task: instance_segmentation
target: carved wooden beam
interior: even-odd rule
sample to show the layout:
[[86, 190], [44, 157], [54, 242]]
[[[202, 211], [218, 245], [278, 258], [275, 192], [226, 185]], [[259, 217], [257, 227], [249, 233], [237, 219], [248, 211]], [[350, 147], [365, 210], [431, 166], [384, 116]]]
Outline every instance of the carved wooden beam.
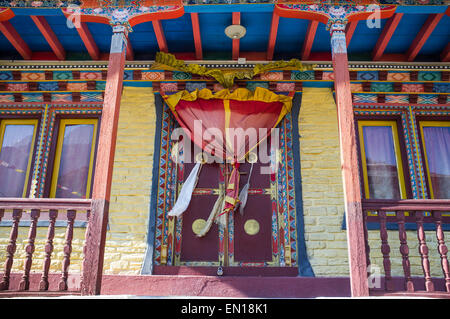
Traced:
[[99, 60], [100, 58], [100, 52], [96, 43], [91, 33], [88, 28], [87, 24], [85, 22], [81, 22], [77, 25], [75, 25], [76, 29], [80, 36], [92, 60]]
[[348, 23], [346, 27], [346, 41], [347, 47], [348, 47], [350, 43], [356, 28], [358, 23], [358, 21], [353, 21], [349, 23]]
[[30, 60], [32, 56], [32, 52], [26, 43], [18, 33], [16, 30], [9, 21], [0, 21], [0, 30], [9, 41], [19, 53], [25, 61], [26, 60]]
[[59, 60], [65, 60], [66, 56], [66, 53], [63, 47], [55, 34], [48, 23], [44, 16], [30, 16], [44, 37], [56, 56]]
[[406, 60], [410, 62], [414, 60], [431, 34], [437, 25], [444, 15], [444, 12], [439, 14], [430, 14], [414, 40], [411, 45], [406, 54]]
[[382, 32], [377, 42], [373, 51], [372, 56], [373, 60], [378, 60], [382, 57], [383, 53], [389, 42], [402, 17], [404, 13], [395, 13], [387, 22], [384, 27]]
[[195, 49], [196, 59], [201, 60], [203, 59], [202, 43], [200, 29], [199, 18], [198, 13], [191, 13], [191, 20], [192, 24], [194, 41]]
[[134, 51], [132, 47], [131, 42], [128, 36], [127, 37], [127, 43], [126, 54], [126, 58], [129, 62], [130, 61], [134, 60]]
[[302, 60], [308, 60], [310, 55], [315, 36], [319, 22], [317, 21], [311, 20], [309, 23], [305, 38], [303, 45], [301, 54]]
[[156, 38], [158, 43], [159, 49], [162, 52], [168, 53], [168, 48], [165, 36], [163, 30], [162, 25], [160, 20], [159, 20], [152, 21], [152, 22]]
[[269, 60], [269, 61], [273, 59], [274, 51], [276, 42], [278, 26], [279, 22], [279, 16], [274, 12], [273, 12], [269, 37], [267, 53], [267, 60]]

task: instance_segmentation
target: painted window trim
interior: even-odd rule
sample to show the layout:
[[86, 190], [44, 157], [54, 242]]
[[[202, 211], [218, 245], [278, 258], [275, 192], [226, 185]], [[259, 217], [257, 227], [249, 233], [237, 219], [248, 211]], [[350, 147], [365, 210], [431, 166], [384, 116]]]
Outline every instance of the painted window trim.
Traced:
[[429, 191], [429, 195], [431, 199], [434, 199], [434, 193], [429, 170], [428, 157], [426, 149], [426, 145], [423, 132], [423, 127], [450, 127], [450, 121], [437, 121], [423, 120], [419, 120], [418, 123], [420, 131], [420, 135], [421, 139], [420, 147], [422, 148], [425, 165], [423, 165], [427, 176], [428, 187]]
[[[395, 156], [396, 160], [399, 183], [400, 194], [402, 199], [407, 199], [406, 185], [403, 166], [402, 157], [402, 150], [400, 146], [400, 142], [399, 138], [397, 122], [394, 120], [357, 120], [358, 126], [358, 130], [360, 146], [360, 153], [359, 155], [362, 163], [363, 179], [365, 194], [366, 199], [370, 198], [370, 193], [368, 181], [367, 165], [366, 161], [365, 150], [364, 138], [363, 133], [363, 127], [384, 127], [389, 126], [392, 130], [392, 134], [394, 145]], [[371, 125], [364, 125], [369, 124]]]
[[[62, 105], [55, 103], [39, 102], [37, 103], [19, 103], [12, 105], [0, 103], [0, 122], [9, 119], [19, 119], [23, 120], [30, 119], [38, 119], [36, 135], [37, 137], [34, 146], [35, 150], [33, 156], [32, 165], [30, 169], [30, 174], [34, 177], [37, 173], [37, 189], [36, 198], [48, 198], [49, 191], [51, 180], [53, 166], [48, 159], [54, 159], [54, 149], [52, 145], [57, 134], [56, 128], [60, 118], [98, 119], [98, 129], [101, 125], [102, 103], [88, 103], [78, 102]], [[81, 220], [75, 220], [74, 225], [75, 228], [80, 227], [85, 228], [88, 222]], [[4, 219], [0, 223], [0, 227], [11, 227], [13, 221]], [[44, 220], [39, 220], [36, 227], [48, 227], [50, 221]], [[67, 227], [67, 221], [57, 219], [55, 227]], [[30, 227], [30, 221], [21, 220], [18, 227]], [[38, 151], [41, 146], [42, 158], [37, 158]], [[97, 142], [96, 149], [98, 145], [98, 131], [97, 134]], [[29, 185], [28, 195], [31, 189]]]
[[90, 196], [92, 177], [93, 179], [93, 173], [95, 157], [95, 152], [97, 144], [98, 119], [84, 118], [69, 119], [67, 118], [61, 118], [59, 122], [59, 126], [57, 138], [57, 144], [55, 149], [53, 169], [51, 180], [50, 191], [49, 198], [55, 198], [56, 192], [57, 181], [59, 173], [60, 167], [60, 163], [64, 139], [64, 135], [65, 129], [67, 125], [86, 125], [93, 124], [94, 128], [92, 137], [91, 150], [89, 164], [89, 168], [88, 175], [85, 198], [89, 198]]
[[29, 181], [31, 170], [31, 168], [35, 152], [35, 148], [37, 131], [39, 120], [37, 119], [29, 119], [23, 118], [25, 119], [0, 119], [0, 152], [2, 147], [3, 143], [4, 136], [7, 125], [33, 125], [33, 134], [31, 146], [30, 148], [28, 162], [22, 195], [23, 199], [28, 194], [29, 188]]
[[[367, 225], [367, 230], [375, 230], [379, 231], [380, 227], [380, 222], [369, 222], [365, 225]], [[417, 223], [409, 223], [408, 221], [405, 225], [405, 230], [410, 231], [417, 231]], [[386, 225], [387, 230], [398, 231], [398, 224], [394, 222], [387, 222]], [[436, 231], [436, 227], [434, 223], [424, 223], [424, 231]], [[444, 120], [422, 120], [418, 119], [416, 124], [420, 124], [420, 122], [444, 122], [450, 125], [450, 121]], [[341, 228], [343, 230], [347, 230], [346, 223], [346, 212], [344, 212], [343, 217]], [[392, 119], [384, 120], [356, 119], [357, 122], [362, 121], [395, 121], [397, 125], [396, 121]], [[443, 223], [442, 227], [444, 231], [450, 231], [450, 223]], [[420, 148], [421, 146], [423, 138], [419, 143], [418, 143]], [[360, 139], [359, 129], [358, 125], [358, 136]], [[437, 118], [442, 118], [442, 115], [438, 115]], [[361, 156], [361, 153], [359, 152], [358, 156]], [[422, 167], [428, 164], [422, 164]], [[421, 128], [419, 125], [418, 127], [420, 130]], [[422, 133], [420, 137], [423, 137]], [[361, 148], [361, 142], [360, 145]]]
[[[163, 99], [159, 93], [155, 91], [156, 127], [154, 145], [153, 163], [151, 191], [151, 198], [149, 212], [149, 218], [147, 238], [147, 246], [140, 274], [145, 275], [149, 275], [153, 274], [153, 256], [155, 252], [156, 224], [158, 183], [160, 164], [160, 148], [162, 133]], [[310, 263], [306, 248], [305, 231], [305, 227], [303, 215], [302, 187], [301, 183], [295, 183], [295, 200], [296, 208], [297, 236], [297, 258], [298, 276], [305, 277], [315, 277], [314, 271]], [[300, 144], [298, 123], [301, 104], [301, 93], [295, 93], [293, 101], [293, 106], [291, 111], [292, 117], [292, 135], [294, 168], [294, 179], [301, 181], [300, 152]]]

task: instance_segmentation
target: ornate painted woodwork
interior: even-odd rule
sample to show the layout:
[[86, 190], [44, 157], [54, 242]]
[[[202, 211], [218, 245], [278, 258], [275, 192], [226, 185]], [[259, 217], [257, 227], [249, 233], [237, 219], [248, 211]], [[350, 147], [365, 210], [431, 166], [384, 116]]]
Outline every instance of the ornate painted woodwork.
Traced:
[[[102, 4], [103, 6], [108, 5], [115, 7], [119, 4], [123, 6], [127, 6], [133, 4], [140, 4], [146, 2], [129, 0], [121, 1], [102, 1], [98, 2], [78, 0], [48, 1], [37, 2], [33, 0], [21, 0], [17, 1], [7, 0], [3, 0], [0, 4], [3, 7], [37, 8], [62, 8], [74, 5], [87, 5], [96, 6]], [[360, 1], [354, 1], [354, 3], [361, 4], [369, 4], [376, 3], [390, 5], [440, 5], [445, 4], [445, 0], [387, 0], [371, 1], [364, 0]], [[224, 1], [216, 0], [186, 0], [181, 2], [175, 1], [163, 1], [163, 3], [178, 4], [182, 3], [185, 5], [206, 5], [224, 4]], [[291, 3], [305, 3], [312, 4], [316, 3], [331, 4], [347, 4], [348, 0], [298, 0], [300, 1], [285, 1]], [[243, 1], [239, 0], [232, 0], [225, 3], [230, 4], [244, 3], [253, 4], [273, 3], [269, 0], [247, 0]], [[276, 1], [279, 3], [283, 3], [284, 1]], [[158, 3], [157, 1], [151, 3]]]
[[[40, 65], [38, 70], [31, 71], [31, 66], [12, 67], [5, 65], [0, 67], [0, 103], [23, 102], [76, 102], [103, 102], [106, 79], [106, 70], [104, 65], [99, 64], [94, 67], [77, 65], [60, 67]], [[448, 82], [449, 71], [447, 66], [424, 65], [419, 67], [409, 65], [399, 66], [386, 64], [381, 67], [373, 65], [355, 64], [350, 63], [350, 83], [353, 103], [400, 103], [423, 104], [444, 104], [449, 103], [450, 86]], [[140, 81], [169, 92], [185, 89], [191, 90], [205, 88], [212, 84], [213, 91], [218, 91], [222, 87], [213, 84], [214, 78], [197, 77], [185, 72], [174, 71], [148, 70], [149, 64], [133, 64], [125, 65], [124, 81]], [[330, 85], [334, 79], [334, 74], [330, 69], [332, 65], [320, 64], [314, 66], [314, 71], [270, 71], [257, 76], [240, 84], [252, 90], [257, 86], [274, 89], [276, 91], [301, 91], [303, 85], [313, 85], [317, 81], [322, 81]], [[235, 65], [226, 65], [208, 64], [212, 67], [231, 68]]]
[[[175, 121], [167, 106], [163, 106], [162, 125], [157, 201], [154, 264], [172, 266], [230, 266], [253, 267], [272, 267], [276, 266], [297, 267], [296, 213], [295, 204], [293, 163], [291, 130], [292, 126], [290, 113], [280, 124], [280, 148], [278, 169], [268, 174], [260, 174], [261, 164], [254, 164], [248, 203], [243, 217], [237, 212], [229, 215], [226, 227], [214, 224], [206, 236], [199, 239], [195, 234], [196, 224], [204, 222], [207, 218], [221, 189], [224, 189], [231, 168], [224, 164], [205, 164], [202, 169], [197, 187], [194, 191], [189, 209], [179, 218], [168, 217], [167, 213], [173, 205], [184, 180], [193, 167], [193, 163], [184, 163], [183, 158], [186, 151], [180, 142], [171, 141], [171, 135], [176, 126]], [[241, 187], [246, 183], [250, 168], [250, 163], [241, 164]], [[176, 164], [173, 159], [175, 153], [179, 160]]]
[[19, 228], [19, 223], [22, 216], [22, 209], [14, 209], [12, 214], [13, 222], [9, 239], [9, 243], [6, 249], [7, 254], [6, 257], [4, 272], [2, 279], [0, 283], [0, 290], [8, 290], [9, 288], [11, 270], [16, 249], [16, 242], [18, 234]]
[[411, 276], [411, 272], [410, 270], [411, 266], [409, 258], [409, 248], [407, 242], [407, 234], [405, 230], [405, 212], [397, 211], [396, 214], [399, 229], [400, 251], [402, 258], [402, 264], [404, 273], [405, 281], [405, 290], [410, 292], [414, 291], [414, 287]]
[[402, 163], [407, 167], [409, 178], [409, 184], [407, 188], [411, 188], [411, 194], [412, 198], [419, 199], [429, 198], [430, 194], [425, 172], [425, 160], [422, 153], [422, 147], [420, 141], [420, 135], [418, 123], [421, 118], [425, 117], [437, 120], [447, 118], [450, 114], [449, 106], [443, 105], [424, 104], [420, 105], [411, 105], [407, 103], [387, 103], [383, 104], [373, 103], [355, 103], [354, 106], [355, 117], [368, 119], [372, 118], [381, 119], [399, 119], [401, 125], [398, 129], [402, 137], [405, 148], [405, 161]]
[[32, 258], [35, 250], [35, 240], [36, 236], [37, 226], [38, 219], [40, 215], [40, 210], [33, 209], [30, 214], [31, 220], [28, 237], [28, 241], [27, 245], [25, 249], [26, 253], [26, 257], [25, 261], [24, 272], [21, 282], [19, 284], [19, 290], [29, 290], [29, 279], [32, 262]]
[[51, 256], [54, 248], [53, 244], [53, 240], [55, 235], [55, 225], [58, 212], [57, 210], [49, 210], [49, 224], [47, 234], [47, 238], [44, 250], [45, 251], [45, 255], [44, 259], [42, 276], [39, 285], [39, 290], [44, 291], [48, 290], [49, 286], [48, 278], [51, 260]]
[[[448, 260], [446, 255], [447, 251], [443, 239], [442, 222], [449, 221], [449, 216], [443, 213], [450, 211], [450, 200], [409, 200], [363, 199], [363, 205], [365, 224], [375, 222], [380, 224], [380, 233], [382, 260], [385, 271], [385, 287], [372, 287], [371, 295], [377, 295], [381, 292], [388, 295], [393, 291], [397, 292], [418, 294], [423, 291], [427, 295], [434, 294], [436, 290], [442, 292], [436, 296], [444, 297], [448, 293]], [[402, 259], [402, 265], [404, 276], [403, 280], [397, 281], [391, 275], [392, 266], [390, 254], [393, 244], [388, 243], [387, 225], [398, 222], [399, 249]], [[422, 280], [412, 277], [410, 272], [411, 266], [405, 228], [405, 224], [414, 224], [417, 229], [418, 250], [423, 276]], [[440, 283], [435, 276], [431, 277], [430, 258], [433, 250], [438, 252], [441, 258], [442, 279]], [[428, 245], [426, 235], [426, 230], [434, 230], [438, 241], [438, 245]], [[366, 254], [370, 254], [370, 246], [366, 246]], [[434, 224], [436, 229], [428, 227]], [[389, 238], [390, 243], [394, 238]]]
[[48, 178], [47, 172], [53, 168], [48, 166], [51, 164], [53, 154], [51, 154], [53, 140], [57, 137], [58, 133], [53, 129], [58, 122], [58, 117], [73, 116], [84, 117], [97, 116], [101, 114], [101, 106], [97, 104], [50, 104], [52, 105], [38, 103], [36, 104], [8, 105], [4, 104], [0, 105], [0, 117], [17, 116], [32, 116], [36, 118], [40, 118], [40, 124], [38, 128], [37, 141], [33, 157], [33, 166], [30, 171], [31, 181], [30, 192], [30, 196], [36, 198], [48, 196], [48, 192], [46, 188]]
[[443, 230], [442, 223], [442, 212], [433, 212], [433, 216], [436, 226], [436, 237], [438, 241], [438, 249], [441, 259], [441, 264], [445, 280], [446, 291], [450, 293], [450, 269], [449, 262], [447, 257], [448, 249], [445, 243]]
[[73, 230], [74, 223], [76, 215], [76, 210], [67, 210], [67, 223], [64, 248], [63, 247], [64, 256], [62, 264], [62, 269], [61, 278], [58, 286], [61, 291], [68, 289], [67, 278], [68, 280], [68, 272], [70, 263], [70, 259], [72, 250]]
[[142, 1], [130, 1], [127, 3], [120, 1], [96, 1], [84, 0], [78, 5], [72, 5], [62, 9], [65, 15], [74, 22], [94, 22], [110, 24], [112, 26], [125, 26], [131, 32], [134, 25], [144, 22], [150, 21], [158, 23], [162, 19], [172, 19], [180, 17], [184, 14], [184, 9], [179, 0], [165, 1], [163, 5], [156, 4], [152, 1], [140, 0]]
[[431, 278], [430, 269], [429, 256], [428, 251], [429, 253], [428, 247], [426, 243], [426, 236], [423, 223], [424, 219], [424, 213], [419, 211], [415, 213], [417, 228], [417, 236], [419, 243], [419, 252], [421, 257], [422, 263], [422, 267], [424, 274], [426, 291], [434, 291], [434, 285]]
[[[72, 241], [74, 233], [74, 226], [76, 211], [82, 219], [86, 219], [86, 212], [91, 209], [91, 199], [54, 199], [16, 198], [3, 198], [0, 202], [0, 215], [6, 219], [12, 220], [9, 241], [6, 247], [6, 260], [4, 260], [4, 270], [0, 284], [0, 290], [19, 291], [49, 291], [74, 289], [73, 282], [68, 281], [70, 272], [69, 268], [72, 250]], [[29, 222], [28, 233], [24, 250], [24, 259], [23, 274], [12, 273], [12, 263], [21, 257], [15, 249], [20, 245], [23, 238], [19, 234], [21, 227], [25, 226]], [[55, 235], [55, 227], [57, 222], [61, 223], [59, 227], [63, 225], [66, 229], [63, 247], [57, 247], [53, 252], [53, 242]], [[45, 246], [43, 251], [40, 250], [41, 241], [37, 235], [39, 224], [42, 220], [50, 220], [47, 235], [44, 239]], [[49, 274], [50, 262], [62, 262], [61, 274]], [[40, 275], [31, 271], [39, 259], [43, 259], [43, 269], [40, 281], [36, 281]], [[59, 210], [65, 218], [57, 220]]]
[[[387, 54], [383, 57], [379, 56], [384, 49], [376, 46], [375, 50], [380, 54], [374, 54], [375, 59], [413, 60], [422, 47], [426, 39], [422, 34], [429, 35], [440, 18], [448, 14], [445, 9], [443, 0], [416, 1], [412, 0], [400, 1], [365, 1], [326, 1], [322, 0], [308, 1], [279, 1], [271, 2], [266, 0], [246, 1], [222, 1], [214, 0], [202, 2], [203, 7], [197, 5], [198, 1], [181, 0], [159, 1], [142, 0], [138, 1], [102, 1], [80, 0], [51, 2], [53, 1], [0, 1], [2, 8], [2, 31], [23, 58], [30, 60], [44, 57], [51, 60], [64, 58], [66, 56], [63, 48], [42, 16], [33, 19], [37, 24], [46, 40], [43, 44], [52, 48], [47, 52], [32, 52], [11, 26], [9, 21], [15, 14], [22, 15], [21, 9], [27, 9], [51, 8], [60, 15], [65, 16], [69, 27], [75, 27], [92, 60], [107, 59], [107, 53], [101, 53], [98, 49], [106, 43], [96, 43], [86, 23], [108, 24], [112, 26], [124, 26], [131, 32], [133, 27], [146, 22], [152, 22], [157, 42], [161, 51], [167, 52], [170, 45], [182, 57], [199, 59], [204, 55], [198, 50], [201, 46], [200, 33], [200, 26], [197, 15], [213, 11], [220, 5], [228, 5], [223, 13], [233, 13], [235, 17], [240, 14], [241, 10], [233, 12], [233, 3], [244, 4], [242, 12], [259, 12], [263, 13], [273, 11], [273, 21], [266, 52], [262, 52], [261, 43], [252, 51], [241, 52], [241, 56], [251, 60], [272, 59], [275, 47], [276, 31], [279, 17], [309, 19], [312, 27], [310, 31], [314, 31], [319, 21], [327, 25], [328, 29], [334, 24], [348, 25], [348, 44], [359, 20], [367, 20], [368, 26], [379, 25], [380, 20], [390, 17], [395, 12], [400, 15], [404, 12], [419, 13], [404, 7], [410, 5], [440, 5], [439, 14], [428, 8], [431, 20], [424, 25], [425, 31], [416, 36], [422, 40], [413, 42], [406, 54]], [[180, 46], [175, 42], [167, 44], [161, 22], [167, 19], [183, 25], [185, 12], [193, 17], [192, 30], [194, 34], [192, 46]], [[305, 58], [310, 56], [313, 37], [307, 35], [302, 54]], [[330, 52], [312, 52], [311, 60], [330, 60]], [[238, 54], [237, 45], [239, 41], [235, 39], [230, 42], [232, 46], [230, 54], [236, 59]], [[448, 51], [445, 49], [440, 53], [442, 61], [446, 61]], [[143, 52], [138, 44], [137, 55], [148, 55], [148, 52]], [[214, 51], [214, 55], [222, 55], [223, 52], [205, 49], [209, 57], [209, 51]], [[182, 52], [182, 47], [189, 47], [189, 52]], [[132, 60], [134, 56], [130, 50], [128, 59]], [[67, 48], [69, 56], [75, 52]], [[380, 39], [385, 40], [390, 38], [383, 35]], [[207, 41], [205, 47], [215, 41]], [[381, 41], [384, 46], [388, 41]], [[12, 55], [5, 50], [5, 55]], [[356, 50], [351, 53], [359, 54]], [[132, 42], [128, 40], [130, 48]]]

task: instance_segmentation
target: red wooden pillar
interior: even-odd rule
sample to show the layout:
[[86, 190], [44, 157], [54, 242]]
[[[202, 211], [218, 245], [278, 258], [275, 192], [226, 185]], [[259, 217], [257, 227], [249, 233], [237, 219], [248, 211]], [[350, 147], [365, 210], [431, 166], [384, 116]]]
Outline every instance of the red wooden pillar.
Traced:
[[360, 177], [358, 167], [358, 158], [356, 142], [356, 135], [348, 66], [348, 60], [346, 47], [345, 24], [336, 23], [331, 26], [331, 41], [333, 65], [335, 80], [334, 79], [337, 107], [342, 173], [343, 178], [344, 194], [349, 255], [351, 290], [352, 296], [357, 297], [369, 295], [368, 286], [363, 215], [361, 200], [361, 192]]
[[109, 58], [108, 71], [100, 129], [92, 196], [92, 205], [90, 214], [88, 227], [86, 231], [86, 242], [84, 250], [83, 274], [81, 288], [82, 295], [93, 295], [100, 294], [105, 244], [108, 219], [111, 184], [117, 132], [120, 103], [121, 96], [127, 43], [127, 29], [123, 26], [117, 26], [113, 28], [113, 33]]

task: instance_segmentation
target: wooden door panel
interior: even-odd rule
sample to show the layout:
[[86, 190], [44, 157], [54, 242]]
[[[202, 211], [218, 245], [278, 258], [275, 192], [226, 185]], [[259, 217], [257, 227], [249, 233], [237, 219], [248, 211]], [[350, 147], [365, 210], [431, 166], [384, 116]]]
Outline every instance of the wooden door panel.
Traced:
[[[234, 260], [237, 262], [263, 262], [272, 261], [272, 203], [269, 195], [256, 194], [254, 195], [249, 195], [243, 216], [237, 211], [234, 214]], [[257, 233], [253, 235], [255, 222], [259, 229]]]
[[[261, 174], [261, 167], [268, 167], [270, 164], [262, 164], [258, 162], [253, 164], [253, 169], [252, 174], [250, 180], [250, 188], [270, 188], [270, 174]], [[240, 190], [247, 183], [249, 176], [251, 164], [247, 162], [240, 164], [239, 170], [241, 174], [240, 177]]]
[[[242, 271], [256, 268], [295, 266], [296, 252], [295, 233], [290, 226], [295, 219], [295, 208], [292, 204], [294, 196], [293, 191], [293, 176], [292, 147], [290, 140], [290, 119], [288, 115], [280, 127], [280, 144], [278, 170], [267, 174], [261, 174], [261, 168], [265, 168], [265, 172], [270, 172], [269, 163], [260, 164], [261, 157], [253, 166], [247, 202], [244, 215], [240, 215], [239, 209], [227, 216], [227, 224], [219, 227], [215, 222], [204, 237], [198, 238], [191, 227], [196, 220], [207, 220], [220, 192], [224, 192], [232, 168], [230, 164], [204, 164], [201, 169], [196, 189], [192, 195], [190, 205], [180, 218], [167, 218], [167, 213], [171, 208], [179, 191], [195, 164], [196, 163], [183, 163], [179, 165], [161, 166], [158, 187], [158, 195], [157, 234], [155, 238], [155, 264], [159, 266], [215, 267], [219, 265], [226, 266], [242, 267]], [[240, 191], [248, 181], [251, 163], [240, 163]], [[191, 159], [199, 159], [194, 152], [194, 146], [189, 150], [178, 149], [178, 158], [182, 161], [187, 151], [192, 154]], [[171, 154], [170, 141], [161, 144], [161, 154]], [[175, 120], [170, 116], [162, 117], [169, 128], [168, 137], [175, 126], [169, 123]], [[253, 224], [257, 223], [259, 227], [257, 232], [251, 233], [256, 227], [244, 227], [249, 220], [253, 220]], [[258, 146], [251, 152], [260, 155]], [[168, 107], [165, 112], [170, 115]], [[256, 159], [252, 154], [250, 160]], [[165, 163], [162, 158], [160, 165]], [[171, 178], [166, 178], [169, 173]], [[167, 255], [167, 259], [162, 258]]]
[[[180, 262], [217, 262], [219, 251], [219, 232], [217, 224], [214, 223], [208, 233], [203, 237], [198, 237], [193, 230], [193, 223], [197, 220], [201, 219], [206, 221], [218, 197], [215, 191], [219, 188], [220, 174], [220, 164], [216, 163], [202, 165], [197, 184], [196, 191], [201, 189], [205, 192], [196, 193], [194, 190], [188, 209], [183, 213], [182, 224], [182, 232]], [[184, 163], [183, 179], [186, 180], [196, 163]]]
[[198, 219], [202, 219], [207, 220], [210, 212], [213, 207], [217, 197], [212, 195], [194, 195], [187, 210], [183, 213], [182, 228], [181, 253], [179, 261], [217, 261], [218, 259], [219, 238], [218, 231], [218, 226], [214, 223], [208, 233], [203, 237], [197, 237], [192, 228], [193, 223]]

